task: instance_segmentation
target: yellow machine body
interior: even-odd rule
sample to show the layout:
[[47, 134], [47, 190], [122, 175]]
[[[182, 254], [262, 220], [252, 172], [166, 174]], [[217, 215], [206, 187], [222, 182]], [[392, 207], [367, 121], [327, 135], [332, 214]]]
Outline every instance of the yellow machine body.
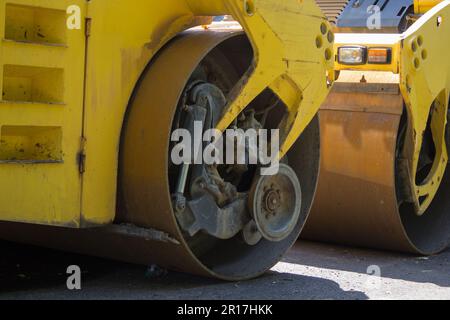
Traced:
[[[315, 115], [329, 88], [326, 75], [333, 67], [328, 51], [333, 47], [321, 29], [329, 30], [326, 20], [313, 18], [322, 15], [313, 1], [304, 1], [300, 4], [296, 1], [220, 1], [170, 0], [166, 1], [120, 0], [67, 1], [63, 0], [1, 0], [0, 5], [0, 87], [4, 88], [0, 108], [0, 220], [76, 227], [98, 226], [111, 223], [115, 220], [118, 158], [123, 120], [131, 95], [142, 72], [161, 48], [183, 30], [207, 21], [204, 16], [231, 14], [242, 26], [254, 48], [254, 64], [243, 79], [219, 126], [224, 130], [248, 104], [267, 87], [272, 88], [285, 102], [292, 115], [286, 124], [282, 154], [287, 151]], [[292, 25], [284, 23], [286, 14], [298, 17]], [[69, 29], [66, 25], [77, 20], [81, 19], [79, 28]], [[315, 37], [323, 37], [323, 48], [315, 47]], [[170, 86], [162, 74], [160, 86]], [[210, 32], [206, 27], [197, 32]], [[81, 11], [71, 11], [74, 5]]]
[[416, 14], [422, 14], [428, 11], [438, 4], [439, 3], [443, 1], [444, 0], [414, 0], [414, 10]]

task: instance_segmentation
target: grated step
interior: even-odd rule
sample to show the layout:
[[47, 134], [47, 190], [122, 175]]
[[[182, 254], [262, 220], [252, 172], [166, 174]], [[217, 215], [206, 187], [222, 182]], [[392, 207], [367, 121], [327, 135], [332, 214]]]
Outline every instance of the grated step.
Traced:
[[351, 0], [316, 0], [317, 5], [318, 5], [329, 20], [332, 24], [336, 24], [337, 20], [342, 12], [350, 1]]

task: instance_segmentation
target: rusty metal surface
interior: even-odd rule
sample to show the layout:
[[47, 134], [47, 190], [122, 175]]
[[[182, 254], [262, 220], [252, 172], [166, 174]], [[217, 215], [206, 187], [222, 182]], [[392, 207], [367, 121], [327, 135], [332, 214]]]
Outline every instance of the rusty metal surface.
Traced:
[[172, 210], [168, 176], [169, 150], [170, 137], [172, 129], [172, 123], [181, 94], [188, 80], [195, 69], [206, 54], [221, 42], [232, 36], [234, 32], [218, 32], [204, 33], [190, 33], [172, 43], [152, 65], [142, 80], [133, 100], [124, 130], [124, 136], [120, 164], [120, 176], [123, 188], [124, 210], [121, 214], [121, 220], [143, 227], [148, 227], [164, 231], [179, 241], [180, 245], [169, 248], [165, 245], [159, 245], [152, 250], [152, 256], [166, 264], [190, 273], [206, 276], [211, 274], [195, 257], [184, 240]]
[[[393, 83], [377, 84], [384, 90], [374, 90], [373, 83], [344, 82], [338, 83], [320, 111], [321, 141], [321, 165], [317, 195], [310, 216], [303, 233], [303, 238], [336, 243], [422, 254], [431, 254], [441, 251], [447, 246], [450, 233], [450, 206], [444, 195], [449, 189], [449, 182], [447, 177], [435, 202], [423, 218], [404, 208], [399, 208], [396, 193], [396, 150], [399, 125], [403, 108], [403, 100], [400, 94], [392, 89]], [[356, 89], [354, 94], [348, 89], [352, 86]]]
[[[259, 276], [277, 263], [298, 237], [310, 208], [312, 198], [306, 193], [301, 215], [292, 233], [282, 241], [274, 242], [263, 240], [253, 247], [244, 243], [239, 235], [227, 240], [221, 240], [206, 236], [192, 238], [185, 235], [180, 229], [172, 209], [169, 175], [169, 144], [176, 107], [187, 82], [199, 64], [201, 59], [220, 43], [232, 37], [242, 35], [239, 31], [225, 31], [219, 32], [210, 30], [210, 32], [188, 33], [169, 47], [151, 67], [141, 82], [141, 86], [134, 97], [124, 133], [120, 172], [124, 209], [119, 220], [123, 222], [132, 223], [140, 227], [151, 228], [165, 232], [178, 241], [181, 245], [159, 244], [152, 249], [151, 253], [143, 248], [145, 254], [152, 255], [155, 262], [169, 268], [199, 275], [219, 278], [227, 280], [242, 280]], [[303, 181], [304, 190], [315, 190], [316, 175], [318, 164], [318, 152], [310, 152], [309, 145], [314, 144], [318, 135], [318, 123], [313, 121], [312, 126], [316, 125], [316, 130], [307, 129], [303, 135], [305, 141], [300, 143], [300, 153], [307, 152], [311, 153], [311, 157], [305, 165], [311, 172], [313, 184]], [[231, 53], [242, 50], [242, 43], [237, 42]], [[219, 74], [229, 72], [223, 69]], [[232, 68], [229, 60], [227, 67]]]

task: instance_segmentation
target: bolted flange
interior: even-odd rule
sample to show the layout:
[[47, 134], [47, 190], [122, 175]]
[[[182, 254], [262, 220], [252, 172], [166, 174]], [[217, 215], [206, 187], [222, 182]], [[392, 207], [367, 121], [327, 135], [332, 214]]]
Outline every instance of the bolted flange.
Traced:
[[277, 242], [286, 239], [294, 229], [298, 222], [301, 210], [301, 188], [300, 183], [296, 174], [291, 167], [285, 164], [281, 164], [277, 174], [269, 176], [257, 175], [254, 180], [249, 199], [249, 207], [258, 230], [265, 239], [270, 241]]

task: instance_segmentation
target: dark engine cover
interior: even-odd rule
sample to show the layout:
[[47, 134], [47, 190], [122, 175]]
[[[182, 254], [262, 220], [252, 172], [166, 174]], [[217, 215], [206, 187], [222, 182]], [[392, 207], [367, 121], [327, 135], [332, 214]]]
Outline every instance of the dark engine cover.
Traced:
[[[410, 23], [407, 17], [414, 13], [414, 0], [350, 0], [340, 15], [338, 16], [336, 24], [339, 32], [349, 32], [392, 33], [404, 32], [409, 27]], [[372, 29], [374, 20], [370, 17], [374, 17], [375, 11], [371, 10], [371, 6], [377, 6], [376, 10], [380, 13], [379, 15], [380, 29]]]

